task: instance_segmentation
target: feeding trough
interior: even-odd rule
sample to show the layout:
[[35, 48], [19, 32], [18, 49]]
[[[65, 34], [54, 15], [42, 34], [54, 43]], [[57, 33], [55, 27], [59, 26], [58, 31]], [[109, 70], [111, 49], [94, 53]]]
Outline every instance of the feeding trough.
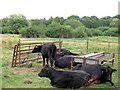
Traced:
[[77, 56], [70, 56], [72, 57], [71, 62], [71, 68], [73, 68], [73, 62], [77, 63], [86, 64], [104, 64], [108, 62], [111, 62], [113, 66], [114, 62], [115, 53], [114, 55], [114, 53], [104, 52], [91, 52], [93, 53], [89, 53]]

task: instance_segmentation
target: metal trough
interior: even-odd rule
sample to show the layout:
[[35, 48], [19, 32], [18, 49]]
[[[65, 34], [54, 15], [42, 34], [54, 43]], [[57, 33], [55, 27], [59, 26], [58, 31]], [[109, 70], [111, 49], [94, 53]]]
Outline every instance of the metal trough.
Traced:
[[77, 63], [86, 64], [104, 64], [108, 62], [111, 62], [113, 66], [114, 62], [115, 53], [114, 55], [114, 53], [104, 52], [91, 52], [93, 53], [89, 53], [78, 56], [70, 56], [72, 57], [71, 60], [71, 68], [73, 68], [73, 62]]

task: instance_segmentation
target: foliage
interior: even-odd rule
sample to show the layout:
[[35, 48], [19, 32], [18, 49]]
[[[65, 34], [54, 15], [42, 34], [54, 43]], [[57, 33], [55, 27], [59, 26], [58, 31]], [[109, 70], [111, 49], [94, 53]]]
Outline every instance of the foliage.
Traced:
[[110, 28], [102, 33], [106, 36], [118, 36], [118, 28], [112, 27], [114, 28]]
[[99, 22], [100, 26], [109, 26], [112, 20], [113, 19], [109, 16], [105, 16], [107, 17], [103, 17], [99, 19]]
[[44, 30], [39, 30], [39, 28], [37, 27], [32, 27], [34, 26], [31, 27], [30, 25], [29, 27], [25, 27], [21, 29], [21, 33], [23, 37], [31, 38], [36, 37], [40, 37], [40, 35], [43, 35], [43, 32], [40, 32]]
[[81, 22], [88, 28], [95, 28], [99, 27], [99, 25], [98, 18], [95, 16], [87, 17], [89, 16], [83, 16], [85, 17], [81, 18]]
[[24, 15], [18, 14], [19, 15], [13, 14], [15, 15], [11, 15], [7, 17], [2, 20], [2, 29], [3, 27], [2, 32], [3, 34], [6, 33], [19, 34], [20, 33], [20, 29], [24, 27], [29, 25], [29, 23]]
[[72, 29], [74, 29], [80, 26], [85, 26], [78, 20], [72, 19], [68, 19], [64, 21], [64, 25], [68, 25], [71, 26]]
[[80, 17], [76, 15], [72, 15], [65, 19], [62, 17], [58, 17], [58, 16], [54, 18], [53, 17], [49, 17], [51, 18], [47, 20], [45, 18], [43, 19], [33, 19], [27, 20], [25, 16], [21, 14], [14, 14], [2, 19], [2, 34], [10, 33], [11, 34], [20, 34], [24, 37], [32, 38], [33, 37], [54, 37], [52, 38], [64, 37], [68, 38], [73, 37], [82, 37], [91, 36], [89, 37], [95, 36], [99, 36], [103, 35], [108, 36], [118, 36], [118, 32], [119, 33], [117, 29], [114, 29], [120, 26], [119, 19], [119, 15], [117, 15], [113, 17], [108, 16], [100, 18], [99, 18], [95, 16], [88, 17], [90, 16], [85, 16], [81, 18]]
[[77, 38], [82, 38], [87, 36], [86, 31], [86, 27], [83, 26], [79, 27], [81, 26], [77, 27], [74, 31], [74, 37]]
[[118, 23], [119, 19], [117, 18], [113, 18], [110, 24], [110, 27], [118, 27], [118, 24], [120, 27], [120, 23]]

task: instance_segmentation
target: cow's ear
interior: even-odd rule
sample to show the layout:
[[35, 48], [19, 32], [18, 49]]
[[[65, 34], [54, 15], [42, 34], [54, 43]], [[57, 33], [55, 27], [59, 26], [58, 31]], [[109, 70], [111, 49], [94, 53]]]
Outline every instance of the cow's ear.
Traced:
[[117, 69], [112, 69], [112, 73], [113, 72], [117, 71]]

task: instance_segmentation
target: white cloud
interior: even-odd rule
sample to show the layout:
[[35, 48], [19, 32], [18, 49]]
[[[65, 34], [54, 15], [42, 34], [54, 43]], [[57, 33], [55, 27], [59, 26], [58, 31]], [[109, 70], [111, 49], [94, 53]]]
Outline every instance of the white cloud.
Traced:
[[55, 17], [58, 16], [63, 16], [65, 18], [71, 15], [77, 15], [81, 17], [83, 16], [87, 16], [96, 15], [98, 17], [109, 16], [113, 16], [118, 14], [118, 1], [120, 0], [1, 0], [0, 3], [0, 18], [3, 18], [10, 15], [11, 14], [22, 14], [26, 16], [28, 18], [47, 18], [47, 19], [51, 17], [51, 16]]

